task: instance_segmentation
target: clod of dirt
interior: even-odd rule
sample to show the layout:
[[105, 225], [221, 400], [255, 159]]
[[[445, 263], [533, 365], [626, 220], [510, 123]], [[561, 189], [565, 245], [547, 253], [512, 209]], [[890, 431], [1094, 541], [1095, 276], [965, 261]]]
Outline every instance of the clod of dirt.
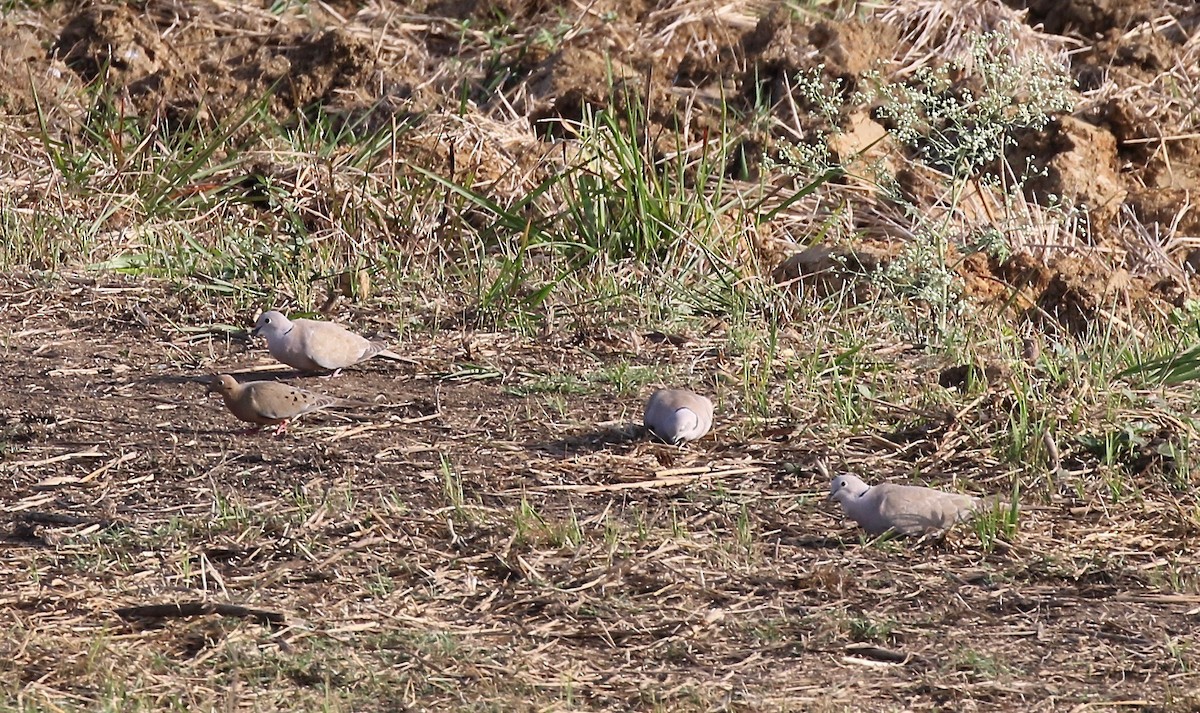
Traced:
[[[1115, 94], [1107, 91], [1097, 93], [1111, 96], [1084, 107], [1084, 118], [1092, 123], [1108, 128], [1116, 138], [1120, 159], [1130, 163], [1123, 170], [1123, 177], [1130, 186], [1167, 186], [1193, 188], [1200, 178], [1195, 171], [1186, 171], [1187, 167], [1196, 165], [1195, 157], [1200, 151], [1200, 142], [1187, 131], [1170, 131], [1164, 127], [1183, 123], [1190, 126], [1194, 106], [1173, 88], [1176, 80], [1165, 78], [1192, 71], [1195, 65], [1189, 28], [1195, 28], [1195, 20], [1181, 15], [1176, 23], [1157, 24], [1145, 23], [1126, 33], [1111, 27], [1102, 39], [1074, 59], [1072, 70], [1083, 92], [1091, 92], [1106, 85], [1132, 88]], [[1146, 3], [1138, 11], [1137, 21], [1172, 14], [1168, 2], [1160, 14], [1151, 9], [1159, 3]], [[1156, 139], [1171, 134], [1170, 140], [1160, 142]]]
[[781, 81], [794, 75], [799, 69], [817, 65], [815, 54], [803, 39], [804, 27], [791, 21], [789, 12], [776, 10], [761, 18], [755, 29], [742, 38], [742, 50], [745, 56], [754, 59], [760, 79], [764, 81]]
[[1091, 123], [1104, 128], [1111, 132], [1118, 144], [1121, 157], [1140, 161], [1150, 159], [1156, 149], [1154, 144], [1134, 140], [1157, 136], [1161, 133], [1154, 121], [1126, 99], [1114, 98], [1087, 112], [1086, 117]]
[[1010, 152], [1010, 160], [1013, 166], [1023, 166], [1028, 158], [1035, 172], [1044, 171], [1045, 175], [1033, 178], [1026, 184], [1026, 190], [1032, 199], [1044, 205], [1048, 204], [1051, 196], [1064, 198], [1067, 203], [1087, 207], [1093, 228], [1099, 232], [1112, 221], [1118, 212], [1127, 192], [1117, 172], [1116, 160], [1116, 139], [1110, 132], [1069, 116], [1062, 116], [1042, 132], [1025, 134], [1017, 148]]
[[1111, 49], [1103, 43], [1096, 50], [1103, 55], [1108, 49], [1111, 54], [1111, 61], [1113, 66], [1127, 67], [1147, 73], [1150, 78], [1171, 67], [1174, 53], [1173, 43], [1161, 34], [1148, 32], [1140, 35], [1133, 41], [1123, 42], [1118, 38], [1108, 40], [1114, 45]]
[[872, 21], [853, 20], [841, 23], [822, 21], [813, 25], [808, 37], [827, 70], [852, 82], [872, 68], [881, 57], [879, 49], [894, 46], [898, 41], [898, 30], [893, 26]]
[[78, 103], [72, 99], [79, 96], [82, 84], [64, 63], [57, 60], [46, 62], [45, 53], [36, 33], [29, 29], [15, 24], [0, 25], [0, 111], [6, 114], [32, 113], [36, 110], [35, 96], [44, 103], [54, 106]]
[[1006, 4], [1017, 9], [1029, 9], [1029, 24], [1042, 24], [1047, 32], [1055, 34], [1077, 33], [1084, 38], [1102, 36], [1114, 28], [1125, 28], [1147, 19], [1151, 4], [1136, 0], [1005, 0]]
[[[825, 76], [843, 80], [843, 91], [852, 91], [861, 75], [872, 68], [882, 58], [878, 49], [895, 46], [899, 38], [898, 29], [883, 23], [853, 20], [841, 23], [822, 21], [807, 28], [785, 11], [777, 11], [763, 17], [756, 28], [742, 39], [742, 48], [747, 58], [753, 61], [751, 70], [759, 80], [775, 83], [790, 82], [802, 71], [823, 65]], [[755, 92], [754, 82], [746, 82], [746, 91]], [[776, 88], [776, 95], [781, 95], [781, 88]]]
[[1169, 276], [1156, 281], [1148, 291], [1163, 301], [1177, 308], [1183, 308], [1192, 295], [1188, 282]]
[[586, 107], [607, 107], [609, 77], [615, 83], [641, 76], [633, 67], [609, 60], [601, 53], [572, 46], [555, 53], [540, 62], [528, 79], [530, 121], [535, 123], [550, 118], [577, 121], [582, 119]]
[[269, 50], [259, 53], [261, 80], [268, 85], [279, 82], [281, 87], [277, 95], [290, 109], [300, 109], [315, 103], [335, 104], [335, 92], [342, 90], [359, 90], [367, 85], [375, 62], [373, 49], [367, 42], [350, 36], [338, 30], [329, 30], [317, 36], [286, 46], [279, 53]]
[[1005, 365], [997, 363], [968, 363], [949, 367], [939, 372], [938, 383], [944, 388], [956, 388], [964, 391], [975, 385], [995, 385], [1008, 375], [1009, 371]]
[[622, 88], [634, 97], [642, 97], [644, 78], [637, 70], [595, 50], [570, 46], [551, 55], [536, 67], [529, 78], [527, 86], [530, 103], [527, 108], [531, 123], [540, 131], [546, 131], [553, 135], [559, 130], [556, 122], [542, 123], [549, 119], [559, 119], [569, 122], [578, 122], [585, 116], [587, 106], [597, 109], [609, 106], [611, 97], [619, 97], [623, 94], [616, 88]]
[[872, 119], [866, 111], [857, 111], [847, 117], [842, 131], [831, 134], [828, 142], [829, 148], [834, 157], [845, 166], [853, 171], [855, 166], [879, 166], [886, 175], [894, 175], [896, 170], [893, 159], [895, 146], [884, 126]]
[[[748, 55], [744, 45], [745, 39], [761, 21], [750, 4], [730, 4], [727, 11], [718, 13], [704, 13], [689, 12], [678, 6], [669, 10], [656, 12], [648, 27], [666, 42], [658, 48], [646, 42], [644, 51], [634, 50], [629, 59], [645, 71], [661, 74], [677, 87], [700, 88], [711, 98], [733, 97], [748, 68]], [[653, 62], [654, 67], [643, 66]]]
[[1019, 252], [1002, 261], [977, 255], [970, 256], [963, 263], [969, 265], [967, 285], [995, 283], [1000, 289], [985, 287], [971, 296], [984, 302], [1001, 303], [1014, 308], [1021, 313], [1021, 318], [1051, 331], [1062, 329], [1072, 334], [1086, 334], [1095, 322], [1110, 319], [1110, 310], [1118, 306], [1126, 308], [1154, 297], [1170, 302], [1179, 298], [1175, 295], [1181, 288], [1170, 283], [1162, 284], [1160, 288], [1149, 280], [1136, 278], [1124, 269], [1103, 265], [1093, 259], [1074, 257], [1062, 257], [1046, 265], [1027, 253]]
[[[1054, 317], [1058, 323], [1072, 333], [1080, 335], [1085, 334], [1097, 320], [1106, 320], [1108, 307], [1115, 303], [1126, 305], [1146, 296], [1146, 290], [1134, 281], [1128, 272], [1120, 268], [1100, 269], [1085, 259], [1069, 257], [1058, 261], [1052, 266], [1053, 277], [1038, 299], [1038, 305], [1041, 311]], [[1031, 319], [1036, 319], [1038, 315], [1030, 314]]]
[[[1200, 176], [1196, 176], [1197, 180], [1191, 184], [1190, 188], [1186, 185], [1178, 187], [1170, 186], [1158, 186], [1132, 189], [1126, 201], [1132, 207], [1137, 218], [1145, 225], [1175, 226], [1176, 234], [1192, 236], [1200, 234], [1200, 211], [1189, 209], [1195, 197], [1195, 185], [1200, 184]], [[1186, 179], [1189, 167], [1194, 171], [1193, 167], [1179, 166], [1176, 175]]]
[[170, 62], [169, 53], [154, 25], [138, 15], [127, 5], [104, 5], [87, 8], [75, 16], [64, 26], [52, 51], [55, 56], [60, 58], [85, 81], [91, 81], [105, 72], [137, 94], [138, 86], [162, 70], [165, 64]]
[[1047, 288], [1053, 277], [1053, 272], [1046, 266], [1027, 253], [1021, 252], [1010, 256], [1007, 260], [992, 263], [992, 271], [1000, 279], [1010, 285], [1028, 290], [1032, 294], [1039, 295]]
[[[963, 282], [964, 293], [979, 305], [1000, 306], [1010, 305], [1019, 310], [1029, 309], [1036, 301], [1028, 296], [1028, 290], [1019, 289], [1014, 287], [1025, 285], [1026, 278], [1020, 269], [1012, 271], [1020, 275], [1015, 283], [1011, 283], [1001, 276], [1002, 267], [994, 257], [982, 252], [974, 252], [963, 257], [958, 267], [957, 271]], [[1035, 270], [1041, 271], [1041, 266], [1037, 264], [1025, 253], [1017, 253], [1011, 260], [1028, 260]]]

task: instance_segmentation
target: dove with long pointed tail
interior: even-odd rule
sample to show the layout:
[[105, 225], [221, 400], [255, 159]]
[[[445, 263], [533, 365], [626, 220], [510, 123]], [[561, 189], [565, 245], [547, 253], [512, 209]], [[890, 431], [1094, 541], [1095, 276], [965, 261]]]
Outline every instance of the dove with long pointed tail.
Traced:
[[270, 425], [275, 425], [277, 434], [283, 433], [291, 420], [305, 414], [339, 405], [340, 399], [307, 391], [272, 381], [259, 381], [240, 383], [230, 375], [218, 375], [210, 380], [208, 388], [209, 393], [219, 393], [228, 409], [236, 418], [249, 423], [256, 424], [257, 428], [249, 429], [243, 433], [257, 432]]

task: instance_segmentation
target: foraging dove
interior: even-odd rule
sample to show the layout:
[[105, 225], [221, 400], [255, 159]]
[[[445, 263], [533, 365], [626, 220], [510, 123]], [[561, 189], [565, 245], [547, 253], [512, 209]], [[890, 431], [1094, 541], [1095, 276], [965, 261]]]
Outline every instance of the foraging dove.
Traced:
[[332, 371], [336, 375], [342, 368], [351, 366], [376, 356], [401, 361], [408, 360], [388, 350], [385, 345], [371, 342], [335, 323], [298, 318], [292, 321], [280, 312], [272, 310], [260, 315], [251, 333], [252, 337], [262, 335], [267, 343], [270, 354], [282, 363], [304, 372]]
[[644, 424], [655, 436], [672, 445], [682, 445], [687, 442], [701, 438], [710, 430], [713, 420], [713, 404], [709, 399], [689, 391], [677, 389], [662, 389], [655, 392], [648, 401], [644, 413]]
[[871, 486], [854, 475], [847, 474], [835, 477], [832, 482], [829, 498], [840, 502], [847, 516], [873, 535], [880, 535], [891, 530], [903, 535], [911, 535], [946, 529], [955, 523], [967, 520], [977, 511], [982, 501], [978, 498], [966, 495], [941, 491], [925, 487], [901, 485], [887, 483]]
[[238, 419], [251, 423], [258, 424], [257, 428], [248, 429], [242, 433], [256, 433], [268, 425], [277, 425], [276, 434], [284, 433], [289, 421], [304, 414], [339, 404], [339, 399], [306, 391], [272, 381], [258, 381], [241, 384], [228, 374], [212, 377], [207, 391], [220, 393], [226, 406]]

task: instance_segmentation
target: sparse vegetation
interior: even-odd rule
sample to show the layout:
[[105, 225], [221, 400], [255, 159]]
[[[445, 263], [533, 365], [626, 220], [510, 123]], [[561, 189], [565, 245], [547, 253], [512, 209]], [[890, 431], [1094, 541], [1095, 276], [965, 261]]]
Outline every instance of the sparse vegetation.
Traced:
[[[1171, 0], [1108, 3], [1114, 13], [1019, 14], [1000, 3], [759, 3], [437, 4], [162, 5], [4, 2], [0, 24], [0, 449], [7, 524], [0, 708], [18, 710], [843, 710], [1104, 707], [1192, 710], [1200, 503], [1192, 477], [1200, 313], [1193, 298], [1195, 98], [1200, 88], [1200, 13]], [[283, 439], [235, 436], [227, 414], [203, 400], [202, 375], [258, 367], [243, 330], [264, 307], [338, 319], [389, 341], [413, 363], [370, 365], [304, 384], [348, 399], [347, 409], [300, 420]], [[818, 462], [874, 480], [913, 481], [997, 498], [996, 506], [938, 538], [872, 538], [839, 522]], [[645, 396], [656, 384], [693, 386], [718, 403], [716, 434], [682, 449], [635, 438]], [[232, 607], [150, 619], [117, 609], [195, 603]]]

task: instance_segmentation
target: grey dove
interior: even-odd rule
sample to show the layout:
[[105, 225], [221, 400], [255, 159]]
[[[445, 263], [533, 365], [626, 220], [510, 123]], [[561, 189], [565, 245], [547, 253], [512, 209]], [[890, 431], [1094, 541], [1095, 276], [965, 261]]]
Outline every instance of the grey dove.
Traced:
[[891, 530], [903, 535], [912, 535], [941, 530], [968, 519], [978, 510], [983, 501], [975, 497], [923, 487], [887, 483], [870, 486], [855, 475], [845, 474], [833, 478], [829, 498], [839, 502], [848, 518], [853, 520], [871, 535], [880, 535]]
[[661, 389], [652, 394], [645, 408], [644, 415], [644, 424], [649, 431], [662, 440], [673, 445], [682, 445], [687, 442], [701, 438], [711, 429], [713, 421], [713, 404], [708, 398], [683, 389]]
[[399, 361], [409, 361], [388, 350], [385, 345], [373, 342], [333, 322], [311, 320], [300, 318], [292, 320], [279, 312], [272, 310], [261, 314], [251, 332], [251, 336], [262, 336], [266, 341], [270, 354], [282, 363], [304, 372], [332, 371], [335, 375], [343, 368], [354, 365], [376, 356]]
[[266, 426], [277, 425], [276, 434], [284, 433], [289, 421], [305, 414], [338, 405], [341, 400], [271, 381], [257, 381], [241, 384], [229, 375], [220, 375], [212, 378], [209, 383], [208, 392], [220, 393], [226, 406], [233, 415], [242, 421], [257, 424], [257, 428], [248, 429], [242, 433], [256, 433]]

